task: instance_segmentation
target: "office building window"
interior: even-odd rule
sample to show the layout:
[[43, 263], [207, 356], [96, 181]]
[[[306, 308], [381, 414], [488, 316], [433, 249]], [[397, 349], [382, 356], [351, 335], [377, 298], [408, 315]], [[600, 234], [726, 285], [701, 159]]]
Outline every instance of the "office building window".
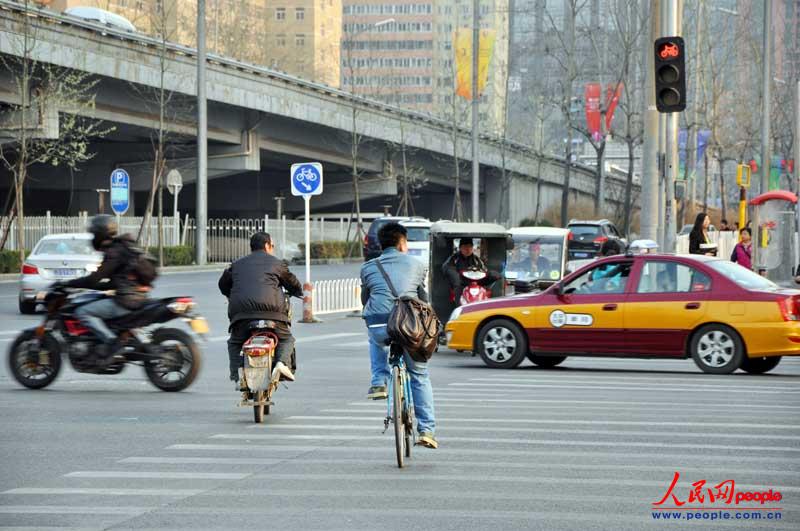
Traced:
[[286, 45], [286, 35], [282, 34], [280, 34], [276, 36], [276, 46], [279, 47], [285, 47]]
[[303, 8], [296, 8], [295, 11], [296, 20], [301, 21], [301, 20], [305, 20], [305, 9]]
[[305, 35], [303, 34], [296, 34], [295, 41], [295, 45], [298, 47], [304, 47], [305, 45]]
[[286, 9], [281, 7], [277, 7], [275, 11], [275, 19], [278, 20], [285, 20], [286, 16]]

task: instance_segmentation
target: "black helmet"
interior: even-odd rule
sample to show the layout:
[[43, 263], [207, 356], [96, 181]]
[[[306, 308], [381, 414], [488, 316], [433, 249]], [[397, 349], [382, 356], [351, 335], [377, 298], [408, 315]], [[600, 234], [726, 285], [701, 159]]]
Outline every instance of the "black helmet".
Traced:
[[118, 233], [118, 225], [115, 217], [113, 216], [103, 214], [93, 217], [88, 226], [88, 232], [93, 235], [92, 244], [96, 250], [100, 250], [104, 243], [116, 237]]

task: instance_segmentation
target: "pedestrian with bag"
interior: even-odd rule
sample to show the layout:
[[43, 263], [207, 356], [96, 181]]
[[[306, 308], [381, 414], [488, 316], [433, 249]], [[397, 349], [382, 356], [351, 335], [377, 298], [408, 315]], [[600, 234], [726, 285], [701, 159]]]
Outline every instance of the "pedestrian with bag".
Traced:
[[732, 261], [752, 271], [752, 238], [750, 228], [743, 228], [740, 232], [740, 237], [741, 241], [735, 246], [731, 256], [731, 261]]
[[361, 300], [364, 307], [362, 315], [368, 330], [371, 368], [371, 382], [367, 397], [375, 401], [388, 398], [387, 385], [391, 374], [388, 360], [390, 342], [395, 341], [404, 347], [405, 362], [411, 381], [411, 387], [420, 445], [433, 449], [439, 447], [435, 435], [435, 418], [432, 386], [430, 381], [427, 360], [434, 350], [439, 330], [439, 323], [427, 302], [427, 294], [423, 286], [427, 273], [425, 264], [408, 255], [407, 229], [398, 223], [392, 222], [379, 229], [378, 238], [383, 251], [380, 256], [365, 263], [361, 269]]

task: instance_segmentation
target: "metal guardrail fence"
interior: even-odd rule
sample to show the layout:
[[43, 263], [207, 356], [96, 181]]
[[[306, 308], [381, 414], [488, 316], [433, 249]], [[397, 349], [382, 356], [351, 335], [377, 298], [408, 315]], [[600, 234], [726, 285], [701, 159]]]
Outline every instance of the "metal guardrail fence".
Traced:
[[[25, 217], [23, 225], [24, 237], [24, 248], [31, 250], [40, 239], [46, 235], [64, 233], [80, 233], [85, 232], [90, 216], [84, 213], [78, 216], [54, 216], [50, 215]], [[171, 217], [164, 217], [164, 246], [170, 246], [179, 245], [180, 237], [175, 228], [175, 219]], [[120, 232], [137, 235], [142, 222], [142, 217], [123, 216], [119, 218]], [[16, 217], [11, 223], [11, 229], [4, 250], [18, 250], [17, 221]], [[157, 245], [158, 231], [157, 218], [153, 217], [149, 227], [149, 247]], [[0, 220], [0, 235], [6, 230], [10, 219], [3, 216]]]
[[318, 315], [351, 311], [360, 311], [362, 307], [360, 298], [361, 292], [360, 279], [356, 278], [347, 278], [349, 279], [326, 280], [314, 282], [314, 287], [312, 305], [314, 315]]

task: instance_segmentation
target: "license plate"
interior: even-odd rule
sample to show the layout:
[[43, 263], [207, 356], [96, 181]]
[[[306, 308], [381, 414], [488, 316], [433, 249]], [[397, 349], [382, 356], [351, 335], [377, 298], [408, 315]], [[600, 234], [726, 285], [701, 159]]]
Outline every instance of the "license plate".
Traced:
[[206, 319], [202, 318], [195, 318], [190, 321], [190, 326], [192, 330], [196, 333], [201, 334], [207, 334], [209, 331], [209, 327]]
[[587, 253], [583, 253], [578, 252], [574, 253], [574, 256], [578, 258], [586, 258], [590, 255]]
[[70, 277], [75, 276], [77, 275], [79, 270], [75, 269], [54, 269], [53, 271], [55, 276], [64, 277]]

